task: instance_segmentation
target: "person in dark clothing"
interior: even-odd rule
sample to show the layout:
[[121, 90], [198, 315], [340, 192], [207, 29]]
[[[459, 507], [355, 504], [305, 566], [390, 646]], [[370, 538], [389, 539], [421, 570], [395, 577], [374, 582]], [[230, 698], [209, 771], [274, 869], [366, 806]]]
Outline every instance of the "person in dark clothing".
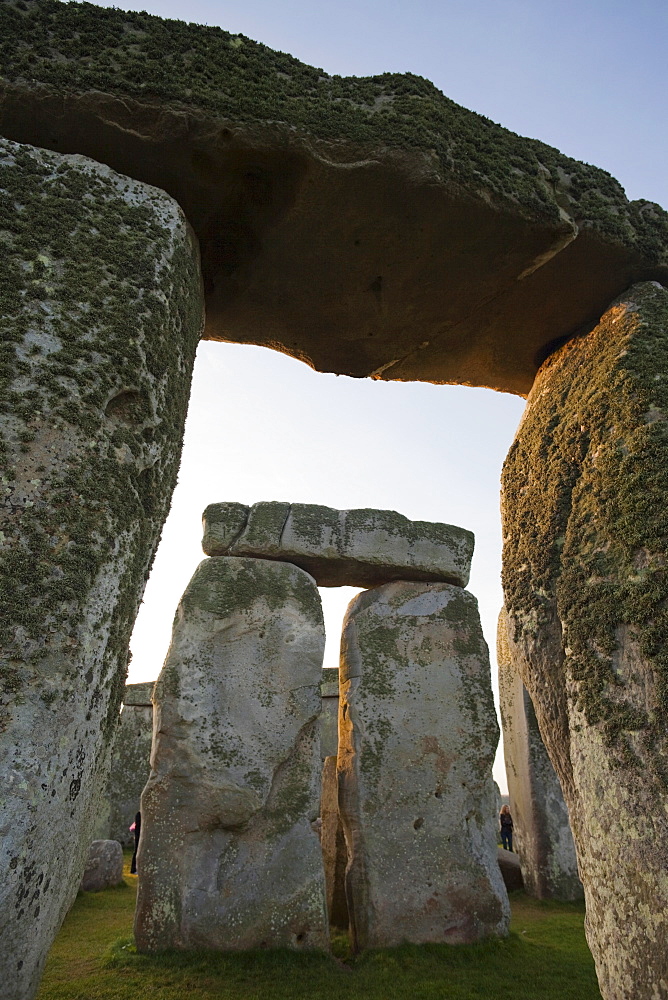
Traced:
[[136, 814], [134, 823], [131, 828], [134, 830], [134, 852], [132, 858], [130, 870], [132, 874], [137, 874], [137, 852], [139, 843], [141, 826], [141, 814], [138, 810]]
[[512, 840], [513, 822], [509, 807], [508, 805], [502, 805], [499, 816], [500, 824], [500, 834], [503, 847], [508, 851], [513, 852]]

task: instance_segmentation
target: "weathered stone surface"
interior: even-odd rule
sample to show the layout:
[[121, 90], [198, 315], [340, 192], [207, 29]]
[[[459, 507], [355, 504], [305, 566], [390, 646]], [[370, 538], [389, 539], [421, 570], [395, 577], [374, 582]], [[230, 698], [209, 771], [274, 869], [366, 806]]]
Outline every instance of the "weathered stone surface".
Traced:
[[598, 327], [560, 348], [542, 367], [505, 467], [503, 479], [504, 541], [504, 586], [510, 649], [536, 709], [544, 741], [559, 776], [569, 810], [587, 908], [586, 930], [605, 1000], [652, 1000], [665, 995], [668, 971], [665, 931], [668, 908], [667, 737], [668, 673], [668, 550], [668, 290], [650, 282], [634, 287], [609, 308]]
[[345, 875], [347, 863], [347, 852], [344, 833], [338, 807], [337, 755], [327, 756], [324, 762], [322, 778], [320, 814], [322, 823], [320, 835], [325, 875], [327, 907], [330, 924], [338, 928], [347, 929], [349, 924], [345, 885]]
[[123, 877], [123, 853], [121, 844], [114, 839], [94, 840], [90, 847], [80, 887], [83, 891], [100, 891], [122, 883]]
[[0, 936], [3, 958], [0, 997], [32, 997], [48, 947], [80, 884], [123, 691], [129, 636], [176, 477], [193, 359], [203, 317], [197, 253], [180, 208], [165, 194], [81, 157], [67, 157], [0, 140], [0, 240], [1, 244], [0, 333], [3, 354], [0, 427], [3, 501], [1, 566], [3, 613], [0, 625], [0, 757], [2, 761], [0, 832]]
[[123, 704], [125, 707], [132, 706], [148, 708], [152, 708], [152, 694], [155, 683], [155, 681], [137, 683], [125, 685], [123, 696]]
[[330, 756], [335, 756], [338, 752], [338, 727], [339, 695], [338, 668], [325, 668], [322, 673], [321, 693], [322, 699], [322, 706], [320, 722], [320, 735], [321, 755], [323, 760]]
[[513, 846], [519, 857], [526, 892], [541, 899], [575, 900], [583, 897], [583, 891], [577, 868], [577, 861], [567, 808], [556, 773], [544, 745], [531, 699], [513, 662], [508, 644], [506, 613], [502, 608], [498, 619], [497, 652], [500, 709], [503, 735], [504, 757], [508, 783], [510, 811], [514, 821]]
[[0, 6], [1, 66], [0, 131], [11, 138], [67, 152], [81, 152], [167, 191], [181, 203], [200, 240], [207, 293], [207, 334], [210, 338], [261, 344], [287, 352], [320, 370], [367, 377], [466, 383], [526, 394], [548, 345], [596, 320], [609, 302], [632, 282], [667, 275], [668, 215], [646, 201], [628, 202], [620, 185], [605, 172], [573, 160], [535, 140], [524, 139], [452, 103], [429, 82], [411, 74], [341, 79], [226, 31], [107, 8], [42, 0], [24, 4], [3, 0]]
[[522, 871], [519, 858], [514, 852], [507, 851], [502, 848], [497, 848], [497, 859], [505, 887], [508, 891], [512, 891], [524, 888], [524, 883]]
[[474, 543], [473, 532], [447, 524], [411, 520], [393, 511], [366, 509], [340, 511], [324, 506], [262, 501], [249, 508], [237, 503], [211, 504], [203, 513], [203, 549], [208, 556], [233, 555], [280, 559], [298, 565], [315, 578], [319, 586], [342, 586], [371, 587], [397, 579], [447, 582], [467, 586]]
[[[109, 786], [110, 818], [110, 836], [125, 845], [134, 844], [134, 835], [129, 829], [140, 806], [140, 798], [149, 776], [153, 726], [153, 707], [124, 702], [112, 753]], [[148, 686], [150, 691], [153, 687], [153, 683]]]
[[396, 945], [403, 941], [464, 943], [508, 931], [508, 901], [497, 862], [492, 766], [498, 735], [490, 682], [488, 653], [481, 631], [476, 601], [467, 591], [449, 585], [395, 582], [357, 596], [348, 607], [342, 638], [339, 767], [339, 804], [350, 859], [346, 878], [348, 904], [354, 945], [358, 948]]
[[150, 756], [152, 741], [152, 692], [155, 681], [125, 685], [122, 708], [115, 731], [108, 778], [100, 800], [93, 829], [94, 839], [110, 839], [119, 841], [123, 846], [134, 845], [134, 833], [129, 829], [139, 808], [141, 793], [148, 779], [150, 768]]
[[321, 775], [318, 726], [324, 633], [320, 600], [314, 580], [292, 564], [251, 559], [222, 557], [201, 562], [177, 610], [171, 646], [154, 692], [155, 732], [151, 774], [142, 798], [142, 832], [138, 858], [139, 886], [135, 926], [136, 941], [141, 951], [151, 952], [170, 947], [232, 949], [281, 946], [296, 948], [327, 947], [328, 935], [323, 865], [319, 840], [311, 825], [318, 815]]

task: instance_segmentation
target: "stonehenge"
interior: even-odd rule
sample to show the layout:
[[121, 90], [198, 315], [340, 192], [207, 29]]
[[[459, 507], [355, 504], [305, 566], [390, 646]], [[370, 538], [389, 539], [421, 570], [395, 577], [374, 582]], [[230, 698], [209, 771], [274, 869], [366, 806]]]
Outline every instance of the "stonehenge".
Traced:
[[[47, 949], [78, 887], [85, 863], [125, 681], [128, 639], [175, 481], [194, 352], [199, 336], [278, 349], [320, 370], [359, 377], [476, 385], [528, 396], [527, 411], [503, 472], [504, 582], [509, 654], [528, 695], [569, 812], [587, 907], [586, 929], [604, 1000], [655, 1000], [666, 988], [666, 777], [664, 449], [668, 270], [668, 214], [645, 200], [629, 201], [615, 178], [455, 105], [427, 81], [409, 74], [336, 78], [244, 37], [139, 13], [47, 0], [0, 0], [0, 240], [2, 244], [0, 426], [3, 485], [0, 713], [3, 771], [0, 937], [3, 941], [1, 1000], [33, 998]], [[287, 565], [313, 556], [296, 504], [287, 511], [262, 565]], [[426, 572], [408, 540], [388, 579], [360, 585], [461, 589], [462, 579], [401, 578], [409, 565]], [[338, 570], [347, 559], [342, 519], [328, 528]], [[385, 523], [385, 542], [372, 529], [361, 572], [373, 573], [374, 548], [391, 540], [395, 528]], [[226, 531], [217, 513], [210, 526], [216, 546]]]
[[668, 277], [666, 213], [643, 199], [629, 203], [620, 184], [604, 171], [579, 162], [538, 141], [522, 138], [450, 101], [428, 81], [407, 73], [342, 79], [225, 30], [85, 4], [63, 6], [56, 0], [1, 0], [0, 38], [5, 38], [0, 79], [0, 134], [19, 142], [86, 155], [167, 192], [181, 204], [200, 242], [207, 308], [206, 337], [280, 349], [320, 370], [360, 377], [481, 385], [526, 395], [540, 363], [555, 342], [596, 321], [610, 302], [634, 281]]
[[324, 761], [327, 757], [336, 756], [338, 752], [338, 725], [339, 703], [339, 671], [335, 668], [325, 668], [322, 673], [321, 696], [322, 696], [320, 726], [321, 757]]
[[155, 732], [149, 780], [141, 798], [142, 829], [138, 857], [139, 882], [134, 934], [140, 951], [203, 947], [231, 950], [259, 947], [327, 948], [329, 939], [323, 866], [319, 842], [310, 824], [318, 817], [322, 767], [318, 723], [321, 703], [320, 680], [325, 637], [320, 600], [314, 579], [293, 564], [241, 557], [217, 557], [202, 562], [182, 597], [175, 619], [172, 642], [154, 692]]
[[507, 933], [510, 907], [497, 861], [495, 799], [491, 770], [499, 734], [492, 698], [487, 648], [482, 635], [475, 598], [462, 589], [442, 583], [393, 582], [359, 594], [349, 605], [342, 632], [339, 770], [339, 805], [349, 853], [346, 884], [352, 941], [357, 948], [394, 946], [404, 941], [470, 943], [490, 935]]
[[90, 847], [80, 887], [81, 891], [99, 891], [112, 887], [121, 883], [123, 878], [123, 853], [121, 844], [115, 839], [93, 840]]
[[98, 837], [111, 838], [126, 846], [134, 844], [134, 835], [129, 829], [139, 808], [141, 794], [149, 776], [151, 747], [153, 731], [153, 708], [151, 698], [154, 685], [154, 681], [141, 683], [126, 684], [122, 698], [122, 707], [113, 742], [108, 782], [100, 804], [95, 830]]
[[372, 587], [395, 579], [406, 580], [445, 581], [465, 587], [468, 582], [474, 541], [472, 532], [451, 525], [411, 520], [393, 511], [363, 510], [339, 511], [325, 506], [266, 502], [248, 506], [233, 503], [211, 504], [203, 513], [203, 549], [207, 555], [243, 555], [286, 560], [300, 566], [317, 580], [319, 586], [335, 586]]
[[0, 996], [13, 999], [34, 995], [48, 947], [79, 888], [108, 767], [124, 683], [131, 629], [175, 482], [194, 355], [202, 324], [202, 300], [197, 248], [180, 207], [168, 195], [80, 156], [66, 156], [0, 140], [0, 225], [3, 253], [0, 322], [3, 333], [3, 411], [0, 418], [3, 473], [0, 751], [3, 767], [0, 882], [0, 934], [3, 963]]
[[560, 780], [571, 821], [587, 908], [586, 930], [603, 997], [624, 1000], [661, 996], [668, 981], [668, 953], [663, 945], [668, 907], [668, 876], [666, 685], [666, 547], [667, 527], [665, 497], [668, 484], [668, 290], [655, 282], [637, 284], [612, 304], [596, 328], [566, 343], [544, 363], [528, 400], [526, 410], [504, 468], [502, 494], [504, 529], [504, 585], [510, 653], [535, 707], [541, 733]]
[[513, 842], [520, 861], [524, 886], [528, 893], [537, 897], [565, 900], [581, 899], [583, 892], [577, 869], [577, 861], [567, 808], [556, 773], [543, 743], [532, 702], [513, 663], [508, 644], [506, 612], [503, 608], [498, 619], [497, 651], [499, 694], [505, 763], [511, 811], [514, 823]]
[[[369, 549], [368, 531], [348, 532], [343, 554], [328, 538], [331, 524], [400, 525], [385, 567], [378, 556], [373, 563], [375, 576], [397, 573], [396, 547], [408, 536], [411, 554], [434, 545], [433, 538], [464, 537], [469, 554], [460, 560], [460, 576], [468, 578], [472, 545], [469, 534], [445, 525], [424, 525], [385, 511], [343, 512], [316, 506], [262, 503], [245, 512], [251, 541], [235, 548], [225, 524], [238, 519], [240, 504], [214, 504], [206, 509], [204, 547], [210, 544], [212, 510], [223, 552], [201, 563], [178, 606], [170, 649], [154, 692], [154, 738], [149, 781], [143, 793], [135, 938], [140, 951], [202, 947], [237, 949], [269, 946], [324, 947], [328, 939], [328, 914], [338, 927], [349, 919], [355, 949], [407, 941], [465, 943], [508, 932], [508, 902], [496, 858], [495, 797], [491, 766], [498, 738], [487, 655], [474, 598], [459, 585], [396, 580], [376, 586], [351, 602], [342, 639], [342, 669], [321, 674], [324, 634], [317, 584], [348, 572], [356, 577]], [[277, 559], [276, 531], [296, 507], [296, 522], [311, 525], [309, 561], [319, 572], [314, 578], [293, 563]], [[331, 697], [335, 672], [339, 704], [338, 753], [322, 762], [320, 719], [325, 692]], [[342, 868], [347, 862], [343, 900]], [[320, 843], [313, 828], [319, 818]]]

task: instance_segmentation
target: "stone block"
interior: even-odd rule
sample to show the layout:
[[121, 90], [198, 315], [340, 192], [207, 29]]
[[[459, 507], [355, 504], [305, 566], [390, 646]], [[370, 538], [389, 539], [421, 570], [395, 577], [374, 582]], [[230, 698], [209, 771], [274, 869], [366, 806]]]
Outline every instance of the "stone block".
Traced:
[[372, 587], [397, 579], [447, 582], [464, 586], [468, 581], [475, 537], [467, 530], [447, 524], [411, 520], [393, 511], [366, 509], [340, 511], [325, 506], [271, 502], [260, 502], [247, 509], [243, 519], [243, 505], [228, 503], [210, 504], [203, 513], [203, 549], [207, 555], [235, 555], [278, 559], [296, 564], [313, 576], [319, 586], [341, 586]]
[[327, 668], [322, 671], [323, 679], [321, 684], [322, 706], [322, 712], [320, 722], [320, 734], [321, 752], [323, 760], [330, 756], [336, 756], [338, 749], [338, 726], [339, 694], [338, 669], [332, 668]]
[[321, 843], [325, 873], [327, 906], [330, 924], [340, 929], [347, 929], [349, 924], [348, 913], [345, 890], [345, 875], [347, 863], [347, 852], [344, 833], [338, 807], [337, 756], [326, 757], [324, 763], [322, 781], [320, 814], [322, 823], [321, 828]]
[[292, 564], [255, 559], [222, 557], [201, 562], [184, 594], [176, 615], [171, 646], [154, 692], [155, 732], [151, 774], [141, 799], [142, 829], [138, 860], [139, 884], [134, 934], [142, 952], [203, 947], [230, 951], [262, 947], [327, 948], [328, 934], [323, 863], [319, 840], [312, 826], [319, 813], [321, 774], [319, 727], [324, 629], [319, 594], [312, 578]]
[[518, 856], [513, 852], [507, 851], [502, 848], [497, 848], [497, 855], [498, 863], [507, 892], [525, 888], [521, 864]]
[[123, 851], [120, 843], [115, 840], [95, 840], [91, 844], [80, 888], [84, 891], [100, 891], [122, 883], [123, 878]]
[[125, 685], [123, 697], [123, 706], [152, 707], [152, 692], [156, 681], [145, 682]]
[[[621, 185], [603, 170], [574, 160], [542, 142], [520, 136], [456, 104], [430, 83], [409, 73], [339, 78], [251, 40], [225, 31], [108, 7], [34, 0], [24, 6], [7, 0], [0, 7], [0, 35], [8, 40], [0, 77], [0, 133], [19, 141], [76, 150], [168, 191], [187, 210], [203, 252], [208, 338], [266, 346], [303, 360], [317, 370], [367, 378], [481, 385], [522, 394], [529, 392], [539, 360], [559, 341], [597, 320], [609, 302], [632, 283], [650, 276], [668, 282], [668, 221], [662, 207], [643, 200], [629, 202]], [[85, 39], [97, 40], [93, 53]]]
[[179, 205], [165, 193], [78, 155], [63, 155], [0, 139], [0, 223], [1, 239], [0, 336], [3, 346], [0, 422], [3, 504], [0, 513], [0, 574], [2, 578], [0, 740], [2, 801], [0, 823], [0, 931], [2, 958], [0, 997], [25, 1000], [35, 994], [48, 949], [79, 887], [106, 782], [127, 667], [128, 642], [176, 478], [193, 361], [202, 326], [202, 293], [198, 249]]
[[668, 894], [668, 824], [665, 819], [668, 758], [666, 712], [668, 685], [668, 516], [668, 289], [650, 280], [631, 287], [607, 308], [599, 322], [555, 350], [540, 368], [503, 471], [504, 591], [510, 652], [535, 707], [541, 733], [567, 802], [587, 909], [586, 932], [604, 1000], [654, 1000], [665, 995], [668, 981], [668, 949], [664, 946]]
[[506, 611], [502, 609], [498, 620], [497, 652], [499, 691], [505, 765], [508, 784], [510, 809], [514, 824], [513, 845], [521, 864], [524, 888], [530, 894], [540, 899], [575, 900], [583, 898], [583, 890], [578, 874], [577, 861], [568, 812], [559, 781], [542, 739], [533, 705], [512, 658], [507, 638]]
[[488, 652], [481, 631], [476, 600], [467, 592], [451, 585], [396, 582], [359, 595], [350, 603], [344, 623], [341, 653], [341, 698], [339, 746], [339, 805], [349, 853], [346, 889], [354, 946], [360, 948], [431, 942], [465, 943], [508, 932], [509, 906], [496, 856], [495, 795], [491, 771], [498, 735], [490, 681]]

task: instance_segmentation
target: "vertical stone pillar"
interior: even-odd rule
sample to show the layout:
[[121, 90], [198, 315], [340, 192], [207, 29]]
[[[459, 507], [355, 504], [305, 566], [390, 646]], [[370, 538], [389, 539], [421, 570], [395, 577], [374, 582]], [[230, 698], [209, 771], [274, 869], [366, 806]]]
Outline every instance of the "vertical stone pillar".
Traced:
[[3, 762], [0, 825], [0, 936], [2, 955], [1, 998], [33, 997], [47, 950], [79, 886], [88, 852], [99, 793], [103, 790], [125, 677], [129, 636], [175, 482], [194, 355], [203, 319], [197, 250], [179, 206], [160, 190], [137, 183], [83, 157], [60, 155], [0, 140], [0, 197], [2, 380], [0, 386], [0, 456], [3, 497], [0, 566], [3, 612], [0, 628], [0, 758]]
[[535, 707], [544, 740], [567, 800], [587, 906], [586, 932], [605, 1000], [655, 1000], [668, 990], [668, 950], [664, 944], [668, 901], [668, 643], [668, 301], [668, 290], [653, 282], [634, 286], [608, 309], [595, 329], [568, 342], [547, 359], [539, 372], [503, 473], [504, 581], [510, 652]]
[[326, 886], [327, 909], [330, 923], [338, 928], [347, 929], [349, 922], [345, 890], [345, 875], [347, 863], [347, 853], [343, 828], [339, 812], [338, 795], [337, 756], [329, 756], [325, 758], [323, 770], [320, 813], [321, 819], [321, 840]]
[[503, 608], [499, 616], [497, 639], [497, 659], [499, 671], [499, 691], [505, 762], [511, 810], [514, 822], [513, 845], [520, 861], [524, 885], [527, 892], [541, 899], [574, 900], [583, 898], [583, 889], [578, 875], [576, 854], [567, 809], [558, 779], [542, 740], [532, 702], [513, 663], [508, 644], [506, 614]]
[[322, 710], [320, 724], [321, 753], [323, 760], [330, 756], [335, 756], [338, 752], [338, 723], [339, 701], [339, 671], [335, 668], [325, 668], [322, 672], [322, 684], [321, 688], [322, 700]]
[[488, 653], [481, 631], [476, 600], [464, 590], [450, 584], [394, 582], [360, 594], [349, 604], [342, 636], [339, 767], [339, 804], [348, 846], [347, 899], [355, 948], [397, 945], [403, 941], [464, 943], [507, 931], [509, 906], [497, 861], [492, 766], [498, 735], [490, 681]]
[[149, 776], [153, 723], [153, 708], [151, 700], [154, 682], [125, 685], [121, 714], [112, 753], [109, 783], [109, 802], [110, 806], [109, 837], [127, 845], [134, 845], [134, 834], [128, 830], [139, 808], [141, 794]]
[[325, 948], [329, 945], [323, 865], [319, 840], [311, 825], [318, 816], [321, 774], [319, 730], [320, 688], [325, 636], [319, 595], [313, 578], [292, 564], [243, 557], [214, 557], [201, 563], [183, 596], [177, 612], [171, 645], [154, 693], [154, 734], [151, 775], [142, 797], [142, 832], [138, 862], [139, 888], [134, 931], [139, 949], [148, 953], [168, 948], [246, 949], [260, 947]]

